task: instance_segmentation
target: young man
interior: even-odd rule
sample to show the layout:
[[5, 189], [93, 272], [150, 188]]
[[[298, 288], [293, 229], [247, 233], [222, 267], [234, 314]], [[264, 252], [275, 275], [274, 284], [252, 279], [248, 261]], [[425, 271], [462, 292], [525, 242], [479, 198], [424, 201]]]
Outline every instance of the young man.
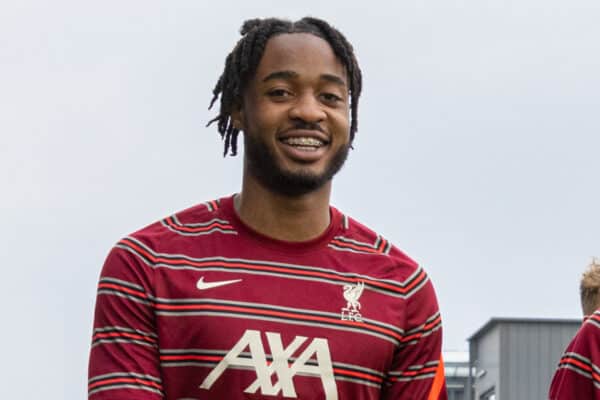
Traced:
[[293, 23], [279, 19], [247, 20], [241, 30], [242, 37], [226, 60], [225, 69], [215, 88], [211, 105], [220, 97], [220, 114], [214, 119], [225, 142], [225, 153], [236, 153], [238, 133], [243, 132], [245, 154], [242, 189], [239, 194], [205, 203], [172, 215], [121, 240], [107, 257], [99, 284], [89, 376], [89, 399], [112, 399], [304, 399], [348, 400], [385, 399], [446, 399], [441, 352], [441, 320], [433, 288], [425, 271], [388, 241], [329, 205], [332, 178], [345, 162], [357, 128], [357, 108], [362, 78], [352, 47], [342, 34], [324, 21], [309, 17]]
[[551, 384], [549, 398], [553, 400], [569, 400], [573, 399], [600, 400], [600, 272], [600, 265], [594, 260], [587, 270], [583, 274], [580, 286], [581, 302], [584, 315], [584, 322], [580, 329], [567, 348], [559, 363]]

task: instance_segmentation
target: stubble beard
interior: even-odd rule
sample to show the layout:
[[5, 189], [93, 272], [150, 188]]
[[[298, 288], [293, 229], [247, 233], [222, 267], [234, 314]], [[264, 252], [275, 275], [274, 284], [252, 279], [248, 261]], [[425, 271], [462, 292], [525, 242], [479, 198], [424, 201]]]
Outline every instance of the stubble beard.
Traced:
[[350, 144], [343, 146], [338, 149], [322, 174], [316, 174], [305, 171], [296, 172], [284, 170], [278, 163], [274, 155], [268, 146], [259, 138], [255, 138], [248, 134], [244, 134], [244, 144], [245, 160], [247, 171], [254, 177], [266, 188], [275, 193], [290, 197], [296, 197], [310, 193], [320, 188], [332, 179], [342, 168], [349, 154]]

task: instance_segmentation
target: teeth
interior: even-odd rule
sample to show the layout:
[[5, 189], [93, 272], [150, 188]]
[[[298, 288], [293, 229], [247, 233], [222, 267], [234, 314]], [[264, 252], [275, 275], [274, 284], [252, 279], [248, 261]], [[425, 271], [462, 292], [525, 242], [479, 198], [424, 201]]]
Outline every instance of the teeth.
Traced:
[[299, 146], [304, 146], [319, 147], [323, 145], [324, 144], [322, 141], [315, 138], [309, 137], [291, 137], [293, 138], [288, 138], [284, 140], [284, 142], [290, 145]]

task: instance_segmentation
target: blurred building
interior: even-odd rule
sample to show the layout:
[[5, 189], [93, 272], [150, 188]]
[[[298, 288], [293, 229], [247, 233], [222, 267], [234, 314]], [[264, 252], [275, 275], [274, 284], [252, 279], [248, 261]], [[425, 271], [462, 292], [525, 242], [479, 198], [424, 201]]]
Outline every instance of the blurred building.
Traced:
[[468, 385], [469, 369], [469, 353], [465, 351], [445, 351], [443, 354], [445, 369], [445, 374], [448, 396], [448, 400], [467, 400], [466, 392]]
[[[466, 369], [468, 382], [464, 386], [469, 387], [472, 382], [473, 391], [464, 400], [546, 400], [551, 379], [564, 350], [580, 326], [582, 320], [558, 319], [499, 318], [492, 318], [469, 338], [469, 359]], [[464, 398], [459, 397], [449, 398], [453, 400]], [[470, 364], [472, 374], [468, 374]], [[447, 376], [448, 380], [453, 379]]]

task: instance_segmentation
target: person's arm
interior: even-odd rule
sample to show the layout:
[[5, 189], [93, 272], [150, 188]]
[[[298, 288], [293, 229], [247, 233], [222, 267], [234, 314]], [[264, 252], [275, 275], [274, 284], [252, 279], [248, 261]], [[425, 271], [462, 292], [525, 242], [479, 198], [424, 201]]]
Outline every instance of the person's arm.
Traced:
[[405, 333], [402, 342], [395, 355], [392, 367], [388, 374], [382, 393], [382, 400], [446, 400], [447, 396], [442, 355], [442, 338], [441, 319], [436, 298], [432, 284], [429, 280], [425, 285], [410, 297], [407, 304], [407, 323], [408, 329]]
[[600, 312], [596, 311], [583, 325], [569, 345], [561, 358], [557, 369], [553, 378], [549, 393], [549, 399], [554, 400], [587, 399], [592, 400], [600, 400]]
[[152, 272], [149, 266], [140, 263], [124, 250], [115, 247], [108, 256], [101, 273], [97, 294], [92, 344], [89, 363], [88, 400], [154, 400], [164, 398], [160, 374], [158, 348], [152, 301]]

